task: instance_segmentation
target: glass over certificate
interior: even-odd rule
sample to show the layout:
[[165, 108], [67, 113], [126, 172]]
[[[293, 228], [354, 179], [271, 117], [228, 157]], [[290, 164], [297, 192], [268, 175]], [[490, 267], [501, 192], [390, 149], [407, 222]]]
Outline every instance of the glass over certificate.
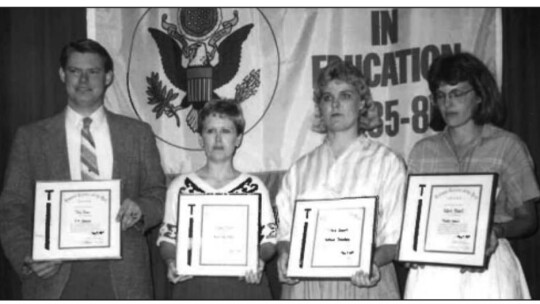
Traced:
[[225, 263], [229, 265], [247, 266], [248, 262], [248, 242], [249, 206], [244, 206], [203, 205], [202, 208], [202, 217], [200, 265], [220, 265]]
[[261, 199], [260, 194], [229, 194], [225, 195], [201, 194], [181, 194], [178, 203], [177, 266], [178, 273], [184, 275], [219, 276], [238, 276], [243, 277], [248, 270], [256, 270], [258, 262], [258, 235], [260, 219], [260, 209]]
[[377, 202], [377, 197], [360, 197], [352, 198], [313, 200], [298, 200], [295, 205], [292, 233], [287, 275], [291, 277], [350, 277], [359, 270], [369, 273], [371, 269], [372, 250]]
[[120, 223], [116, 222], [115, 218], [120, 206], [120, 180], [107, 180], [105, 181], [80, 181], [58, 182], [37, 182], [36, 187], [34, 237], [33, 246], [33, 260], [50, 260], [117, 259], [121, 258], [120, 249]]
[[476, 185], [470, 186], [432, 186], [431, 203], [429, 210], [427, 226], [425, 232], [425, 250], [428, 251], [472, 253], [474, 252], [477, 228], [476, 224], [479, 216], [480, 198], [481, 186]]
[[67, 190], [60, 193], [60, 223], [59, 248], [63, 249], [74, 248], [87, 248], [106, 247], [110, 246], [110, 220], [111, 216], [110, 211], [110, 190], [95, 190], [83, 191]]
[[[342, 267], [360, 267], [360, 253], [359, 246], [362, 240], [362, 225], [358, 224], [364, 222], [365, 208], [345, 208], [336, 210], [319, 210], [315, 234], [319, 236], [314, 241], [312, 267], [329, 267], [333, 266]], [[360, 231], [357, 230], [360, 226]]]
[[497, 179], [497, 174], [493, 173], [469, 174], [433, 174], [427, 175], [413, 174], [409, 176], [399, 255], [399, 261], [464, 266], [485, 267], [485, 248], [489, 232], [492, 210], [492, 203], [495, 198]]

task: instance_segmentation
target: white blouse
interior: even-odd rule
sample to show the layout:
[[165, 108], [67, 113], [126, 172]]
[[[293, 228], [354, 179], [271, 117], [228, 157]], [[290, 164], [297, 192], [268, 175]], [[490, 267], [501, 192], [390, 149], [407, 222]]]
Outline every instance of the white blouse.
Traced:
[[215, 189], [199, 177], [194, 173], [177, 176], [170, 184], [167, 191], [164, 220], [159, 232], [159, 236], [157, 242], [157, 246], [163, 241], [176, 245], [178, 202], [179, 193], [257, 193], [261, 194], [261, 217], [260, 244], [268, 242], [276, 244], [276, 226], [274, 214], [271, 205], [268, 192], [264, 184], [258, 177], [243, 173], [235, 179], [219, 189]]

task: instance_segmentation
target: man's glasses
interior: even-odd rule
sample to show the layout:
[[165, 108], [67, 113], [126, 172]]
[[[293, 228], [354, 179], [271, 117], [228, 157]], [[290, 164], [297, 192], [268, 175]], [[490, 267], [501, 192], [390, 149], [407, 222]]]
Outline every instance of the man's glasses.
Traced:
[[433, 102], [444, 102], [448, 99], [449, 100], [456, 100], [461, 101], [461, 99], [469, 93], [474, 91], [474, 88], [470, 88], [470, 89], [465, 91], [461, 91], [456, 89], [451, 91], [447, 94], [441, 92], [437, 92], [434, 96], [432, 95], [431, 97]]

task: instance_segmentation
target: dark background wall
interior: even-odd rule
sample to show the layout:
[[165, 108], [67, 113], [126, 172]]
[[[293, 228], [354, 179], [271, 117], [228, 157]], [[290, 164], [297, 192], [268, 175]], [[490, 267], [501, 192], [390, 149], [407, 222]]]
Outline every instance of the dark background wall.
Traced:
[[[60, 111], [65, 105], [65, 96], [63, 88], [58, 79], [58, 58], [60, 49], [66, 42], [79, 38], [86, 37], [86, 12], [84, 8], [0, 8], [0, 191], [3, 184], [4, 173], [11, 143], [16, 129], [20, 126], [52, 115]], [[527, 144], [536, 164], [540, 164], [540, 136], [537, 136], [540, 125], [540, 8], [503, 8], [503, 94], [507, 108], [507, 119], [505, 127], [520, 136]], [[533, 236], [517, 240], [512, 240], [512, 244], [523, 266], [533, 298], [540, 299], [540, 260], [535, 253], [540, 251], [540, 233], [536, 232]], [[0, 299], [21, 299], [20, 283], [0, 248]], [[159, 278], [155, 284], [168, 284]], [[537, 179], [540, 175], [540, 169], [537, 165]], [[157, 286], [156, 290], [167, 289], [162, 286]]]
[[[84, 8], [0, 8], [0, 186], [3, 182], [10, 145], [16, 130], [20, 126], [50, 116], [60, 111], [67, 104], [63, 86], [58, 78], [59, 54], [61, 49], [68, 41], [86, 37], [86, 12]], [[0, 299], [21, 299], [20, 282], [0, 249]]]
[[[540, 175], [540, 54], [540, 8], [503, 8], [503, 77], [502, 92], [507, 110], [506, 129], [519, 135], [527, 145], [536, 165], [536, 175], [538, 182]], [[540, 300], [540, 259], [537, 254], [540, 250], [540, 231], [537, 230], [535, 234], [526, 238], [511, 241], [513, 248], [521, 262], [530, 288], [532, 299]], [[536, 203], [536, 210], [540, 224], [540, 203]]]

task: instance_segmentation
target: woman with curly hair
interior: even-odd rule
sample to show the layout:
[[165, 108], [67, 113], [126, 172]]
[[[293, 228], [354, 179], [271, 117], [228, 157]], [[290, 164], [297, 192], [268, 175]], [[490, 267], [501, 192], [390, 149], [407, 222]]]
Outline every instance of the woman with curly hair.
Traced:
[[[282, 299], [399, 299], [399, 294], [396, 274], [392, 263], [401, 229], [403, 206], [403, 190], [406, 174], [404, 162], [389, 149], [366, 135], [366, 131], [380, 126], [381, 122], [371, 97], [370, 91], [366, 80], [357, 68], [341, 61], [333, 61], [320, 73], [314, 95], [316, 112], [313, 130], [327, 135], [321, 145], [295, 162], [285, 175], [276, 199], [279, 214], [278, 241], [278, 267], [280, 279], [283, 283]], [[379, 196], [379, 206], [375, 236], [375, 247], [371, 275], [358, 270], [349, 280], [337, 279], [308, 279], [296, 280], [286, 276], [294, 205], [296, 200], [352, 197]]]

